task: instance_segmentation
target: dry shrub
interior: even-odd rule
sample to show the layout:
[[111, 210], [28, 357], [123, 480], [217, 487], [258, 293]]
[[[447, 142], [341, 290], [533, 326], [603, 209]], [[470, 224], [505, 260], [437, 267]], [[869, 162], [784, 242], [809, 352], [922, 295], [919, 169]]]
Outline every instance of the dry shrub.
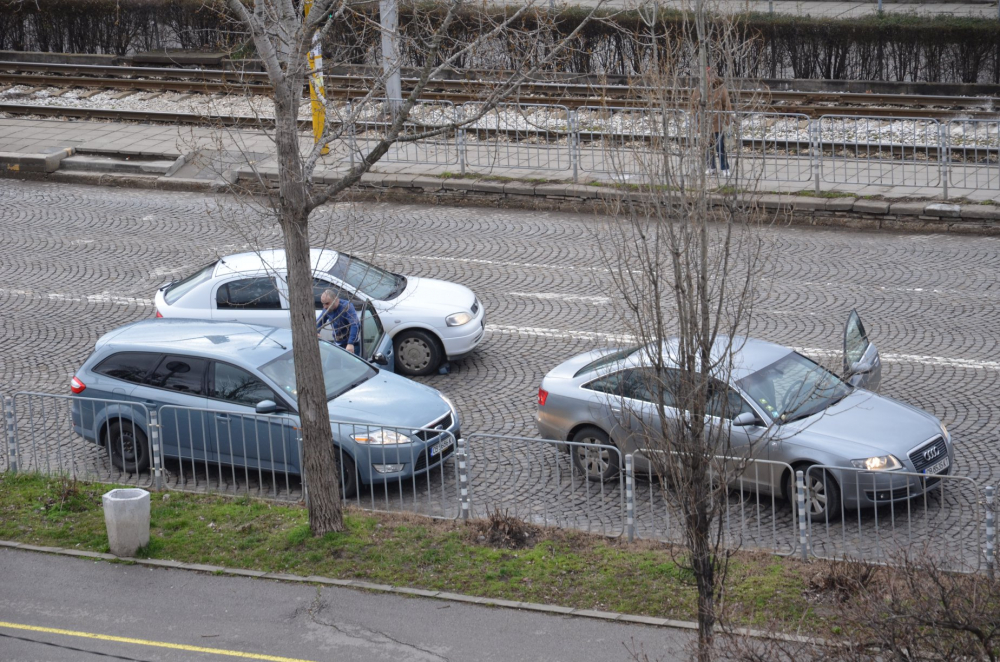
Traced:
[[502, 509], [498, 507], [492, 510], [487, 508], [487, 519], [476, 521], [475, 526], [481, 540], [494, 547], [506, 549], [519, 549], [533, 546], [539, 534], [538, 527], [531, 525], [515, 514], [511, 514], [508, 509]]
[[882, 568], [873, 564], [846, 560], [835, 560], [822, 566], [809, 580], [809, 588], [821, 596], [829, 596], [837, 602], [843, 602], [863, 591], [871, 589], [880, 578]]

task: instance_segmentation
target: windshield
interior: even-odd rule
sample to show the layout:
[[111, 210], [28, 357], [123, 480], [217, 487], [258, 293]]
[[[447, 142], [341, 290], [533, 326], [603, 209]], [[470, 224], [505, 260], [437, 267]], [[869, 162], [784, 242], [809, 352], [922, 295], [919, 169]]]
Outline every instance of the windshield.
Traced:
[[387, 300], [396, 297], [405, 289], [406, 281], [404, 277], [391, 273], [345, 253], [340, 253], [333, 267], [329, 270], [330, 274], [371, 298], [378, 300]]
[[[331, 400], [373, 377], [377, 372], [374, 368], [354, 355], [326, 341], [320, 341], [319, 346], [327, 400]], [[278, 385], [283, 392], [294, 400], [297, 400], [297, 390], [292, 351], [289, 351], [278, 358], [260, 367], [260, 371]]]
[[771, 418], [779, 423], [785, 423], [807, 417], [824, 410], [850, 393], [852, 388], [837, 376], [813, 361], [797, 353], [791, 353], [772, 364], [738, 381], [738, 386], [754, 400]]
[[191, 275], [183, 279], [170, 284], [164, 290], [164, 299], [167, 304], [172, 304], [200, 284], [210, 279], [214, 271], [217, 262], [213, 262], [197, 271]]
[[637, 350], [640, 346], [635, 346], [611, 352], [611, 353], [604, 355], [580, 368], [574, 375], [575, 378], [586, 373], [594, 371], [604, 366], [609, 365], [622, 359], [630, 355]]

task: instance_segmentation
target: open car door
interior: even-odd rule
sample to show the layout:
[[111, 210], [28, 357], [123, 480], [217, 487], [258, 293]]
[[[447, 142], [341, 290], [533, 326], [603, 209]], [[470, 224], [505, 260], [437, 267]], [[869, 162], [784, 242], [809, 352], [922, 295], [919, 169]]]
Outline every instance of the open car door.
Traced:
[[856, 310], [852, 310], [845, 325], [844, 340], [844, 379], [852, 385], [869, 390], [876, 390], [880, 384], [881, 374], [881, 363], [877, 348], [868, 339], [866, 331]]
[[[381, 365], [390, 372], [394, 372], [394, 360], [392, 339], [385, 333], [384, 328], [377, 314], [370, 303], [365, 303], [361, 309], [360, 316], [360, 346], [359, 355], [367, 361]], [[379, 354], [385, 358], [386, 363], [382, 364], [379, 360]]]

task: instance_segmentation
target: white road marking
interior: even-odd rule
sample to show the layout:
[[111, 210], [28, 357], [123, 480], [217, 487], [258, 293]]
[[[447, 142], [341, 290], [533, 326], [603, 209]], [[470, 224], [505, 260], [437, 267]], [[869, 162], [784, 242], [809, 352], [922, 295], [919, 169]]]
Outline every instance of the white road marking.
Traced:
[[462, 258], [439, 256], [420, 256], [385, 253], [376, 253], [380, 257], [395, 259], [408, 259], [422, 261], [440, 261], [497, 266], [527, 268], [542, 268], [551, 270], [590, 271], [608, 272], [608, 269], [593, 267], [580, 267], [535, 263], [521, 263], [469, 258]]
[[76, 296], [60, 293], [41, 293], [30, 290], [12, 290], [0, 288], [0, 295], [24, 296], [34, 298], [44, 298], [53, 301], [76, 303], [109, 303], [119, 305], [154, 306], [153, 299], [117, 295], [106, 292], [98, 294]]
[[[636, 336], [629, 334], [618, 334], [582, 331], [571, 331], [560, 329], [510, 326], [487, 324], [487, 331], [505, 335], [520, 335], [571, 340], [604, 341], [611, 343], [637, 343]], [[915, 355], [895, 353], [880, 353], [883, 361], [902, 363], [914, 363], [963, 369], [986, 370], [1000, 370], [1000, 362], [922, 355]], [[802, 347], [790, 348], [807, 356], [840, 359], [842, 350]]]
[[548, 300], [577, 301], [583, 301], [598, 305], [606, 305], [612, 300], [608, 297], [593, 295], [594, 296], [580, 295], [566, 295], [555, 293], [537, 293], [515, 292], [508, 292], [510, 296]]

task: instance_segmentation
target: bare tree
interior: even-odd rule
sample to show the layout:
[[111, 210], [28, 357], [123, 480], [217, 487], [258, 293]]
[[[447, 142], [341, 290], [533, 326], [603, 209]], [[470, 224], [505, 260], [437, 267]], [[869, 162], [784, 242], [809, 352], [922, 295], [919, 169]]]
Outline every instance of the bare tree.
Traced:
[[730, 438], [741, 433], [735, 418], [743, 412], [740, 396], [726, 386], [735, 370], [734, 360], [744, 344], [767, 252], [755, 204], [756, 172], [749, 162], [734, 159], [735, 141], [730, 139], [728, 154], [719, 150], [727, 132], [739, 137], [737, 112], [754, 109], [755, 102], [736, 94], [735, 81], [727, 76], [738, 59], [748, 57], [749, 47], [722, 18], [707, 22], [700, 2], [685, 40], [658, 44], [642, 92], [650, 135], [638, 147], [615, 159], [621, 181], [633, 180], [635, 193], [610, 201], [610, 219], [602, 229], [601, 246], [621, 313], [623, 329], [636, 340], [635, 367], [616, 383], [607, 384], [606, 393], [620, 403], [622, 426], [627, 429], [629, 451], [640, 451], [661, 484], [663, 496], [681, 523], [685, 553], [679, 561], [691, 571], [698, 590], [698, 660], [709, 660], [728, 560], [720, 517], [728, 499], [728, 482], [746, 467], [745, 458], [733, 463], [720, 462], [721, 456], [753, 457], [754, 449], [749, 442], [736, 448]]
[[[462, 0], [450, 0], [441, 7], [409, 6], [410, 24], [392, 36], [403, 40], [419, 65], [401, 103], [393, 103], [383, 130], [334, 181], [319, 185], [314, 176], [326, 148], [341, 144], [368, 117], [386, 106], [386, 81], [393, 68], [372, 75], [368, 91], [349, 106], [328, 104], [323, 134], [314, 145], [302, 140], [298, 123], [309, 73], [308, 54], [318, 32], [320, 41], [333, 26], [350, 19], [370, 30], [381, 29], [371, 16], [344, 0], [316, 0], [305, 19], [300, 5], [290, 0], [228, 0], [229, 10], [247, 30], [273, 89], [274, 121], [273, 137], [278, 160], [278, 189], [267, 201], [280, 227], [286, 252], [290, 312], [303, 446], [303, 469], [309, 480], [309, 517], [314, 535], [343, 529], [336, 465], [316, 338], [310, 259], [309, 225], [311, 212], [353, 185], [399, 141], [415, 141], [454, 131], [459, 121], [438, 122], [432, 127], [414, 129], [411, 120], [428, 83], [459, 63], [476, 60], [483, 49], [496, 48], [508, 43], [533, 44], [544, 30], [546, 12], [536, 10], [532, 2], [507, 10], [465, 4]], [[575, 40], [585, 22], [558, 43], [545, 43], [543, 48], [527, 48], [513, 60], [513, 66], [482, 94], [477, 112], [463, 119], [464, 124], [476, 121], [515, 91], [519, 83], [551, 65]], [[460, 44], [449, 29], [458, 20], [477, 21], [478, 36]], [[602, 1], [596, 4], [588, 19], [601, 9]]]

